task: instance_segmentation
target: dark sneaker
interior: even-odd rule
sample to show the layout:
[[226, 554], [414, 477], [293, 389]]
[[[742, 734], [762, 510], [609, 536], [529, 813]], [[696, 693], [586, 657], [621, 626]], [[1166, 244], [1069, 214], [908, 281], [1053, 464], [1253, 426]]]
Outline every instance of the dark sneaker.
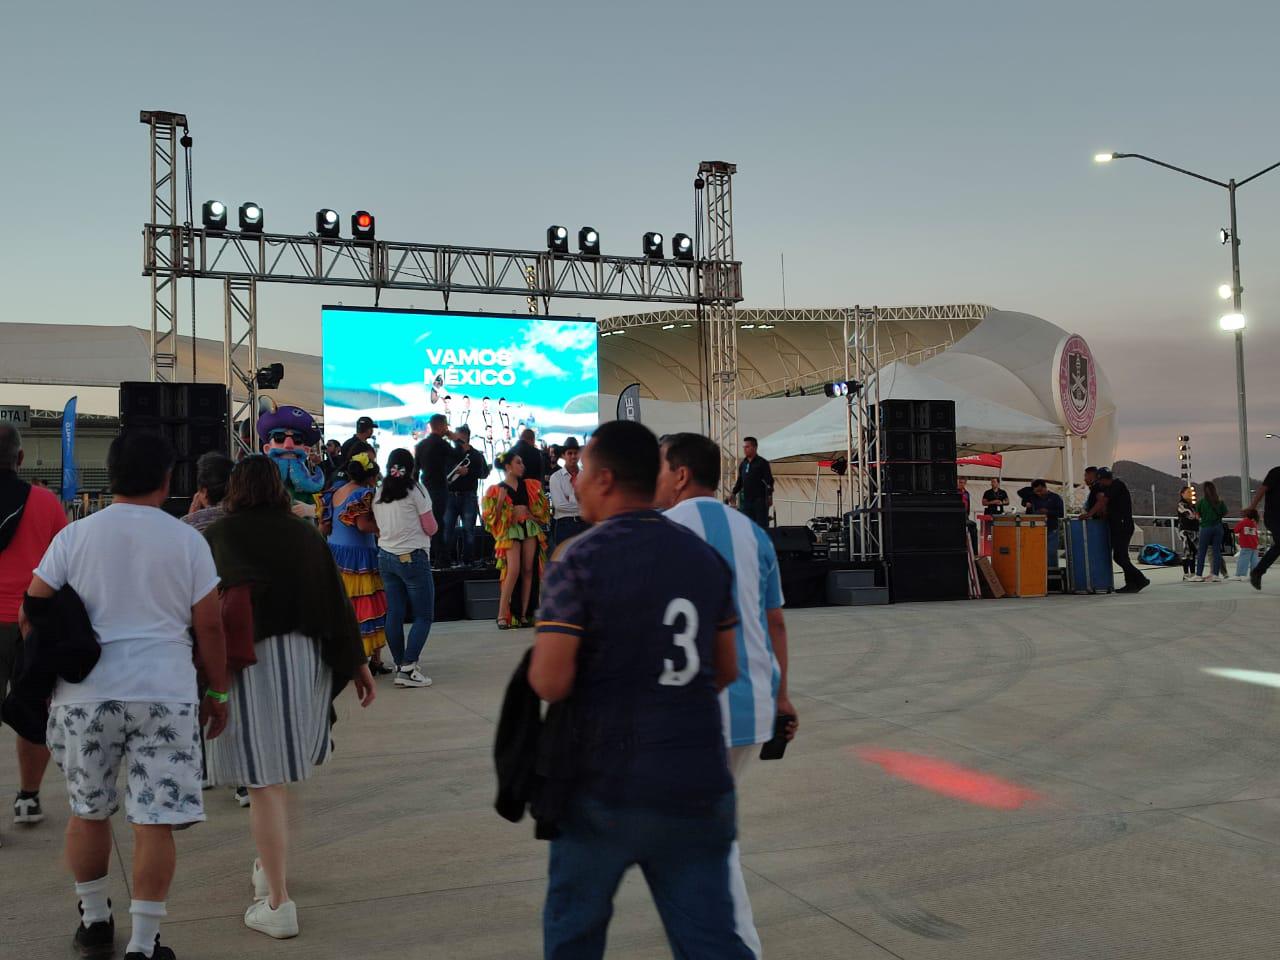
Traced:
[[107, 920], [96, 922], [87, 926], [82, 922], [78, 922], [73, 942], [80, 957], [87, 958], [107, 958], [112, 956], [114, 951], [114, 916]]
[[1149, 580], [1143, 580], [1143, 581], [1136, 583], [1129, 592], [1136, 593], [1144, 589], [1151, 584]]
[[14, 814], [14, 822], [18, 824], [35, 824], [41, 822], [44, 818], [39, 797], [25, 797], [17, 796], [13, 804]]
[[1252, 587], [1256, 590], [1261, 590], [1261, 576], [1255, 571], [1251, 571], [1249, 575], [1249, 580]]
[[[149, 960], [176, 960], [176, 954], [171, 948], [164, 946], [159, 943], [159, 936], [157, 936], [153, 952]], [[140, 951], [132, 951], [124, 954], [124, 960], [148, 960], [147, 956]]]

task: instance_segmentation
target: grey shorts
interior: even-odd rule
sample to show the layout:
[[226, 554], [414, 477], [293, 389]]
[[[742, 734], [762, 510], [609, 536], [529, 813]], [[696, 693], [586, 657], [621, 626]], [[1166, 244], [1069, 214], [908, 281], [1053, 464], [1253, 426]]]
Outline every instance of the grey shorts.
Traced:
[[206, 820], [202, 803], [202, 767], [197, 704], [188, 703], [150, 703], [126, 701], [106, 701], [52, 707], [46, 741], [66, 779], [71, 811], [77, 817], [92, 820], [107, 819], [119, 809], [118, 780], [124, 768], [126, 819], [140, 825], [180, 825]]
[[18, 625], [14, 623], [0, 623], [0, 700], [6, 695], [21, 666], [23, 641]]

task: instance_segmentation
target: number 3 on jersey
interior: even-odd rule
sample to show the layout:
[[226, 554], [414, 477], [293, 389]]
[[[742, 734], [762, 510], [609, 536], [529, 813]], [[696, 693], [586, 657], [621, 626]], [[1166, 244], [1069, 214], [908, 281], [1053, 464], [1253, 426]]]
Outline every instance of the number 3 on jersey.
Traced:
[[685, 664], [677, 670], [674, 659], [664, 658], [664, 670], [658, 681], [660, 685], [673, 686], [685, 686], [697, 675], [700, 668], [700, 659], [696, 644], [699, 622], [696, 607], [687, 599], [678, 597], [671, 600], [666, 610], [663, 620], [664, 626], [672, 627], [682, 618], [684, 627], [673, 636], [673, 644], [684, 651]]

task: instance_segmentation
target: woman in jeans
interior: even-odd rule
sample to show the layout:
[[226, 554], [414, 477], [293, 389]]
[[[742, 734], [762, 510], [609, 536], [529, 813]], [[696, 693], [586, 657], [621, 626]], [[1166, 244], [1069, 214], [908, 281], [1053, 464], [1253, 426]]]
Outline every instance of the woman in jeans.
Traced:
[[[388, 642], [395, 664], [394, 684], [398, 687], [427, 687], [433, 680], [420, 671], [418, 662], [432, 626], [434, 611], [434, 588], [430, 559], [430, 538], [438, 531], [429, 496], [416, 480], [414, 455], [406, 449], [396, 449], [389, 456], [386, 476], [373, 503], [373, 512], [379, 532], [378, 564], [387, 600], [386, 630]], [[413, 618], [406, 647], [404, 629], [406, 607], [412, 604]]]
[[1193, 578], [1199, 543], [1200, 520], [1195, 499], [1194, 487], [1187, 486], [1182, 489], [1176, 508], [1176, 524], [1181, 537], [1183, 548], [1182, 556], [1183, 580], [1187, 581]]
[[[1203, 485], [1203, 497], [1197, 505], [1200, 521], [1199, 543], [1197, 555], [1196, 578], [1202, 581], [1213, 582], [1219, 572], [1226, 580], [1226, 569], [1222, 554], [1224, 535], [1223, 520], [1227, 513], [1227, 508], [1219, 496], [1214, 483], [1207, 481]], [[1213, 555], [1211, 576], [1203, 577], [1206, 557], [1211, 548]]]

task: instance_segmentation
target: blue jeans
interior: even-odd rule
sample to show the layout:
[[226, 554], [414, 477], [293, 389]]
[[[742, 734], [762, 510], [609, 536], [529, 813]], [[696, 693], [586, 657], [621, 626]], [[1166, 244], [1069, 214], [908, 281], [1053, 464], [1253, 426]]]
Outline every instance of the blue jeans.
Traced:
[[[419, 549], [411, 553], [409, 562], [401, 562], [399, 555], [379, 549], [379, 566], [387, 601], [386, 636], [395, 664], [399, 667], [417, 663], [425, 646], [433, 622], [435, 593], [431, 566], [426, 551]], [[406, 610], [411, 603], [413, 618], [406, 647], [404, 629]]]
[[1236, 576], [1242, 578], [1250, 574], [1257, 565], [1259, 557], [1257, 548], [1251, 548], [1239, 547], [1236, 559]]
[[466, 564], [474, 560], [474, 547], [478, 513], [478, 500], [475, 494], [454, 492], [449, 494], [444, 516], [443, 528], [445, 545], [443, 557], [439, 559], [442, 565], [454, 559], [457, 552], [455, 548], [459, 535], [457, 525], [461, 519], [462, 550], [459, 559]]
[[736, 836], [736, 797], [730, 791], [707, 814], [683, 816], [645, 808], [616, 807], [582, 795], [574, 798], [557, 838], [551, 844], [547, 897], [544, 912], [544, 960], [596, 960], [604, 955], [613, 898], [624, 873], [634, 864], [641, 868], [663, 922], [674, 958], [683, 960], [753, 960], [753, 955], [737, 932], [729, 869], [730, 850]]
[[1212, 567], [1213, 575], [1226, 575], [1226, 567], [1222, 555], [1224, 533], [1222, 524], [1218, 523], [1206, 528], [1202, 527], [1200, 531], [1196, 569], [1196, 576], [1203, 576], [1206, 557], [1211, 547], [1213, 552]]

